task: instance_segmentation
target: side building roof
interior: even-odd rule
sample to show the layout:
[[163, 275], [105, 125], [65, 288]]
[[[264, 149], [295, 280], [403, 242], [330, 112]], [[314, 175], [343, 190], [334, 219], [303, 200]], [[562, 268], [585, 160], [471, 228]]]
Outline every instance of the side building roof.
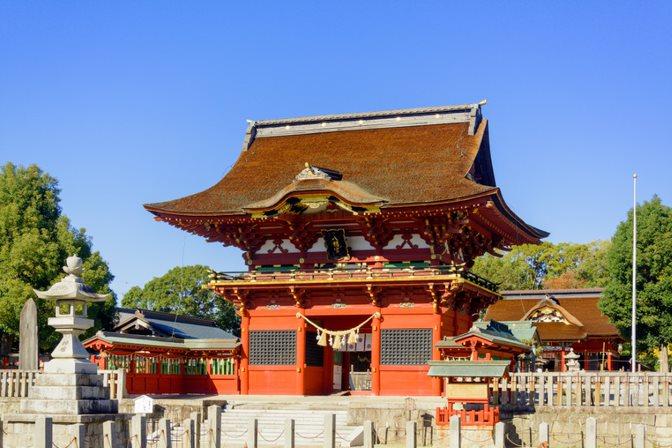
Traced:
[[113, 332], [124, 333], [132, 333], [134, 328], [144, 328], [156, 336], [163, 337], [186, 339], [237, 339], [234, 335], [218, 327], [214, 321], [192, 316], [178, 315], [170, 313], [139, 309], [118, 308], [119, 322], [114, 328]]
[[538, 290], [527, 290], [505, 291], [501, 292], [503, 299], [490, 306], [486, 313], [485, 318], [503, 321], [512, 321], [530, 319], [535, 322], [542, 340], [573, 340], [594, 337], [619, 337], [618, 330], [601, 311], [598, 305], [603, 289], [599, 288], [588, 288], [584, 289]]

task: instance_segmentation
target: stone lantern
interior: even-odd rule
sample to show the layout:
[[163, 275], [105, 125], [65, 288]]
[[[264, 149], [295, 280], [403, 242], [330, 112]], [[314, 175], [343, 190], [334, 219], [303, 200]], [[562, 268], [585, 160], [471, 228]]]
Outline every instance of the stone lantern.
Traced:
[[45, 363], [44, 373], [97, 373], [97, 367], [88, 361], [88, 353], [80, 341], [78, 336], [94, 325], [94, 320], [87, 318], [88, 307], [89, 303], [105, 301], [110, 295], [97, 294], [82, 282], [81, 276], [83, 268], [82, 259], [76, 256], [69, 256], [66, 261], [66, 265], [62, 268], [68, 275], [59, 282], [53, 285], [46, 291], [33, 290], [40, 299], [54, 300], [55, 304], [55, 316], [48, 319], [48, 324], [64, 335], [52, 354], [52, 360]]
[[565, 359], [566, 369], [568, 371], [579, 371], [580, 367], [578, 359], [580, 358], [580, 355], [576, 354], [573, 350], [573, 348], [570, 348], [570, 352], [565, 355]]
[[22, 399], [20, 406], [21, 412], [27, 414], [51, 414], [66, 415], [99, 414], [117, 414], [117, 401], [109, 399], [109, 389], [103, 385], [103, 376], [98, 374], [98, 367], [88, 360], [88, 353], [79, 340], [78, 336], [94, 324], [93, 320], [87, 318], [88, 304], [106, 300], [109, 296], [96, 293], [82, 282], [82, 259], [76, 256], [67, 257], [66, 265], [63, 269], [68, 275], [45, 291], [34, 290], [39, 299], [53, 300], [55, 304], [55, 316], [48, 319], [48, 324], [64, 335], [52, 354], [52, 360], [45, 363], [43, 373], [38, 375], [26, 398]]

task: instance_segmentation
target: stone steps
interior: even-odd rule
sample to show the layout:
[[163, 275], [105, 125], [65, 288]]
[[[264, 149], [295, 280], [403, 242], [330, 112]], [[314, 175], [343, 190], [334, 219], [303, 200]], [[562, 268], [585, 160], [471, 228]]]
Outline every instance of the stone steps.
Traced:
[[362, 446], [363, 431], [362, 427], [347, 425], [347, 412], [342, 410], [268, 409], [239, 409], [235, 408], [222, 411], [222, 436], [223, 446], [242, 446], [247, 429], [251, 420], [256, 418], [258, 422], [258, 438], [259, 446], [269, 447], [276, 446], [283, 446], [285, 425], [288, 419], [295, 419], [295, 442], [297, 446], [308, 447], [322, 447], [324, 439], [324, 426], [325, 416], [329, 414], [336, 414], [336, 436], [337, 446], [341, 447]]

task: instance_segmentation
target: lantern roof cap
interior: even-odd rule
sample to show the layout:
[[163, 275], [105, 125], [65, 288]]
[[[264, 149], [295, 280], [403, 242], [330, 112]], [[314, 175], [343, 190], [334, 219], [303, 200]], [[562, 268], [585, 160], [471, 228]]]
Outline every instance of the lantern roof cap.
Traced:
[[107, 300], [110, 296], [109, 294], [99, 294], [84, 283], [81, 277], [83, 270], [83, 260], [74, 254], [66, 259], [66, 266], [63, 267], [63, 271], [68, 275], [45, 291], [34, 289], [35, 293], [39, 299], [62, 300], [74, 300], [86, 302], [99, 302]]

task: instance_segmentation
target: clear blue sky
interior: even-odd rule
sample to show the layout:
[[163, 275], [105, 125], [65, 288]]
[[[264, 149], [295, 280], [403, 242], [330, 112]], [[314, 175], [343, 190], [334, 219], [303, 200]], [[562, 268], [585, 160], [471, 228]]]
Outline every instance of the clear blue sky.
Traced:
[[208, 243], [153, 220], [140, 204], [176, 198], [206, 188], [223, 176], [238, 155], [247, 119], [462, 103], [488, 98], [484, 113], [491, 121], [491, 141], [496, 178], [509, 205], [529, 223], [552, 232], [551, 241], [584, 241], [609, 238], [630, 206], [631, 171], [640, 172], [640, 199], [659, 194], [667, 204], [672, 203], [672, 161], [670, 139], [672, 92], [672, 2], [304, 2], [132, 1], [95, 2], [6, 0], [0, 3], [0, 161], [38, 165], [61, 181], [63, 210], [76, 226], [86, 228], [116, 276], [113, 287], [120, 294], [179, 264], [204, 263], [221, 270], [242, 268], [239, 251]]

